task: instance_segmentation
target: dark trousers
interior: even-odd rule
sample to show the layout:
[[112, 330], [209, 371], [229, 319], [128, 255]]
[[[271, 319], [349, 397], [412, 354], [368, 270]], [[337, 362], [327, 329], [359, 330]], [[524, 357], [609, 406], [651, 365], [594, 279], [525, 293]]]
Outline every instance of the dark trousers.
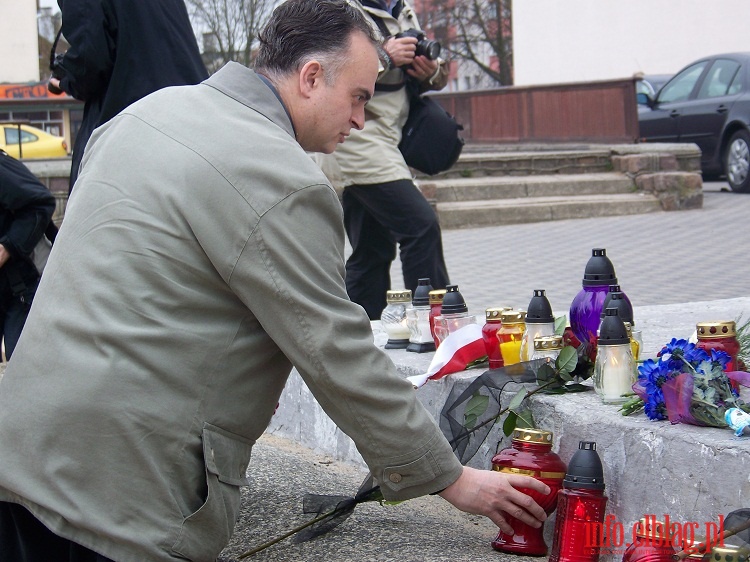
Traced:
[[399, 244], [405, 289], [416, 290], [419, 278], [430, 278], [433, 288], [443, 288], [450, 283], [443, 255], [441, 232], [437, 216], [431, 206], [411, 180], [400, 180], [381, 184], [348, 186], [344, 191], [342, 198], [346, 231], [353, 251], [346, 264], [346, 289], [351, 300], [361, 305], [372, 320], [378, 319], [386, 305], [386, 293], [390, 288], [390, 267], [396, 256], [396, 244]]
[[0, 562], [114, 562], [109, 559], [68, 540], [55, 535], [33, 516], [26, 508], [14, 503], [0, 502]]
[[8, 295], [0, 305], [0, 339], [4, 339], [5, 353], [6, 359], [10, 359], [18, 341], [30, 309], [30, 298], [21, 299], [21, 297]]

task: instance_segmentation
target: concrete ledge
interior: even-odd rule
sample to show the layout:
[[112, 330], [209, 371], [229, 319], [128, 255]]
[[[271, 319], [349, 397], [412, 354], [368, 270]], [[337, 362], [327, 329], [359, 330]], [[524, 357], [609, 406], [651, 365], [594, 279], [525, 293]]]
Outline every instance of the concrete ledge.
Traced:
[[[605, 479], [609, 501], [607, 510], [627, 527], [646, 514], [669, 515], [673, 521], [715, 521], [719, 515], [744, 506], [750, 495], [750, 437], [737, 439], [729, 429], [703, 428], [650, 421], [642, 414], [622, 417], [615, 406], [604, 405], [592, 392], [567, 396], [535, 395], [528, 400], [537, 425], [554, 433], [555, 449], [567, 463], [581, 440], [595, 440], [605, 468]], [[298, 374], [294, 371], [282, 396], [280, 406], [268, 429], [270, 433], [289, 438], [336, 459], [365, 467], [350, 439], [340, 431], [318, 406]], [[750, 297], [720, 301], [635, 308], [644, 337], [644, 354], [651, 356], [672, 337], [690, 337], [697, 321], [713, 319], [734, 319], [750, 311]], [[431, 381], [417, 391], [418, 398], [437, 419], [454, 382], [465, 387], [483, 371], [467, 371], [436, 381]], [[416, 354], [398, 350], [387, 350], [404, 377], [426, 371], [433, 354]], [[497, 426], [469, 465], [489, 469], [498, 441], [500, 449], [510, 445]], [[373, 323], [376, 344], [384, 345], [385, 337], [377, 323]], [[504, 393], [506, 403], [517, 392], [517, 387]]]

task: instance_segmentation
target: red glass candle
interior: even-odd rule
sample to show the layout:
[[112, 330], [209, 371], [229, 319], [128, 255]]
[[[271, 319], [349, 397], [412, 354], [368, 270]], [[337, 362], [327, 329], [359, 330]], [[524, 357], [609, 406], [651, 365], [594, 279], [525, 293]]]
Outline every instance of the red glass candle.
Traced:
[[486, 352], [488, 356], [489, 364], [490, 369], [500, 368], [504, 365], [497, 336], [497, 331], [502, 327], [501, 314], [504, 310], [512, 310], [506, 306], [502, 308], [490, 308], [486, 309], [486, 322], [482, 329], [482, 334]]
[[635, 531], [635, 541], [628, 546], [623, 555], [622, 562], [672, 562], [675, 551], [671, 543], [671, 537], [669, 531], [662, 522], [656, 520], [655, 516], [650, 516], [640, 519]]
[[596, 443], [581, 441], [578, 450], [570, 461], [563, 485], [563, 489], [559, 491], [553, 542], [549, 562], [597, 562], [604, 542], [603, 524], [607, 499], [604, 493], [603, 469], [596, 450]]
[[[729, 356], [730, 360], [725, 369], [728, 372], [740, 370], [737, 359], [740, 348], [736, 335], [736, 325], [734, 321], [717, 321], [715, 322], [699, 322], [696, 326], [696, 330], [698, 341], [695, 346], [704, 350], [710, 354], [711, 350], [722, 351], [726, 352]], [[735, 391], [739, 390], [738, 384], [733, 382], [732, 385]]]
[[437, 289], [429, 292], [429, 304], [430, 308], [429, 319], [429, 323], [430, 329], [436, 348], [438, 347], [440, 342], [435, 333], [435, 318], [441, 314], [443, 298], [446, 293], [446, 289]]
[[[529, 495], [543, 508], [548, 515], [554, 511], [557, 504], [558, 492], [561, 488], [567, 467], [556, 453], [552, 452], [552, 432], [534, 429], [516, 429], [513, 434], [511, 448], [505, 449], [492, 458], [493, 469], [502, 472], [529, 475], [545, 483], [550, 489], [550, 493], [546, 495], [527, 489], [519, 489]], [[505, 518], [514, 531], [512, 535], [500, 532], [491, 544], [494, 549], [499, 551], [530, 556], [545, 556], [548, 548], [543, 537], [543, 527], [535, 528], [505, 513]]]

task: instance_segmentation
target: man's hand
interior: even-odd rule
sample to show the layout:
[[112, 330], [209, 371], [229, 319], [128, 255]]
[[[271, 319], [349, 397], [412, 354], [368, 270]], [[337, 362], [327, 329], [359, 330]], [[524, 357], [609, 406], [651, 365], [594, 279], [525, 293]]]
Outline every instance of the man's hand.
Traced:
[[400, 67], [412, 64], [415, 57], [417, 39], [414, 37], [402, 37], [400, 38], [390, 37], [383, 47], [390, 57], [393, 63], [394, 67]]
[[505, 534], [513, 534], [513, 530], [506, 520], [507, 514], [536, 528], [540, 527], [546, 519], [546, 513], [533, 499], [516, 488], [524, 488], [537, 491], [542, 494], [549, 494], [550, 488], [540, 481], [528, 476], [501, 473], [496, 471], [482, 470], [465, 467], [458, 480], [438, 494], [461, 511], [489, 517]]
[[0, 244], [0, 268], [11, 258], [10, 254], [2, 244]]
[[418, 82], [422, 82], [433, 76], [437, 70], [438, 66], [438, 62], [421, 55], [414, 58], [411, 64], [411, 68], [408, 68], [406, 72], [412, 77], [416, 79]]

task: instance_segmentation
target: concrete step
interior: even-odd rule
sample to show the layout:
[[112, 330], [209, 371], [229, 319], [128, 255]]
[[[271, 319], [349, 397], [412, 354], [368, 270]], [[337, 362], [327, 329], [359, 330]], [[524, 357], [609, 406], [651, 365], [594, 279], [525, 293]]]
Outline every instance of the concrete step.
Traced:
[[439, 203], [458, 201], [470, 201], [532, 197], [571, 196], [603, 194], [613, 194], [632, 193], [636, 190], [633, 180], [624, 174], [611, 172], [607, 173], [536, 175], [528, 176], [493, 176], [477, 178], [451, 178], [432, 180], [420, 180], [419, 185], [425, 195]]
[[452, 229], [527, 223], [569, 219], [638, 214], [661, 211], [663, 206], [653, 194], [639, 193], [538, 197], [530, 197], [437, 203], [437, 211], [442, 229]]
[[607, 172], [612, 170], [611, 152], [607, 147], [575, 150], [543, 151], [467, 151], [462, 154], [457, 162], [451, 169], [436, 176], [436, 178], [453, 178], [495, 176], [500, 175], [517, 176], [557, 174], [578, 174]]

